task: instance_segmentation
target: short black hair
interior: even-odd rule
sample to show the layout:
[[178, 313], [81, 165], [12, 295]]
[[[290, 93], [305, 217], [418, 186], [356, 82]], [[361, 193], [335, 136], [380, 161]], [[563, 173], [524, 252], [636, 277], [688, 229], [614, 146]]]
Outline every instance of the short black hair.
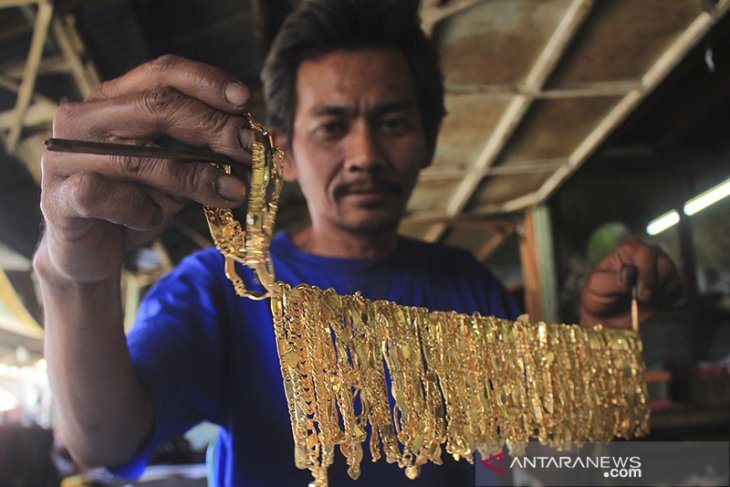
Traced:
[[296, 104], [296, 78], [298, 69], [303, 61], [316, 59], [326, 54], [340, 49], [351, 50], [366, 48], [395, 48], [403, 52], [410, 68], [429, 153], [433, 154], [441, 121], [445, 113], [443, 77], [436, 52], [430, 41], [421, 28], [417, 11], [419, 2], [415, 0], [306, 0], [302, 6], [287, 17], [279, 31], [265, 60], [262, 76], [265, 100], [268, 112], [268, 124], [281, 132], [291, 141]]

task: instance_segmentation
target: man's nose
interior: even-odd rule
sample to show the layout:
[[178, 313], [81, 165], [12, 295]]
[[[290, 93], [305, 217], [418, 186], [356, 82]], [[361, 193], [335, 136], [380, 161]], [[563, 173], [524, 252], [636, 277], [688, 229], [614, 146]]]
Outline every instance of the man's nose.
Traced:
[[380, 166], [384, 165], [385, 161], [380, 141], [375, 130], [366, 121], [358, 121], [352, 125], [346, 141], [345, 170], [350, 171], [371, 171]]

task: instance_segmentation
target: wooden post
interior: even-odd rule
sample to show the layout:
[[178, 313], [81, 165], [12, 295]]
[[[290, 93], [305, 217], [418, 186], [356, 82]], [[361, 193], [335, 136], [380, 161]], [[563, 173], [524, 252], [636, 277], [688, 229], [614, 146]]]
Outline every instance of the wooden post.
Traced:
[[531, 322], [535, 322], [543, 320], [543, 316], [542, 300], [540, 292], [537, 258], [534, 229], [531, 210], [525, 211], [520, 233], [520, 253], [522, 265], [525, 311], [529, 314]]
[[557, 290], [553, 251], [552, 234], [548, 207], [540, 206], [525, 211], [520, 234], [520, 253], [522, 262], [524, 289], [525, 310], [530, 316], [530, 322], [545, 321], [551, 323], [558, 322]]

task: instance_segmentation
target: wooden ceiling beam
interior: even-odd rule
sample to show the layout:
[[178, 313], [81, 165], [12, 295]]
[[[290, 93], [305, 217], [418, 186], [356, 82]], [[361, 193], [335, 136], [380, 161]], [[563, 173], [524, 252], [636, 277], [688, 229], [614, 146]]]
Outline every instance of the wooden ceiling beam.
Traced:
[[[51, 55], [43, 59], [38, 69], [38, 75], [42, 75], [62, 73], [68, 73], [69, 69], [62, 57], [57, 55]], [[0, 65], [0, 73], [4, 74], [6, 77], [19, 80], [22, 79], [26, 64], [24, 60], [23, 62], [9, 63]]]
[[504, 231], [493, 234], [477, 251], [475, 255], [477, 259], [483, 262], [487, 260], [492, 254], [496, 250], [514, 233], [516, 225], [512, 223], [511, 227]]
[[[453, 216], [461, 213], [481, 182], [483, 173], [494, 163], [514, 131], [524, 117], [534, 99], [532, 95], [519, 93], [511, 100], [484, 146], [479, 156], [470, 168], [447, 205], [446, 214]], [[583, 24], [589, 13], [593, 4], [593, 0], [573, 0], [566, 12], [525, 78], [522, 89], [527, 93], [539, 92], [543, 87], [547, 79], [567, 50], [576, 33]], [[438, 224], [429, 229], [425, 237], [429, 241], [435, 241], [441, 238], [448, 227], [444, 224]]]
[[531, 92], [521, 85], [454, 85], [446, 86], [446, 94], [450, 97], [481, 95], [503, 98], [516, 96], [520, 94], [530, 96], [536, 99], [557, 99], [587, 97], [622, 96], [640, 86], [640, 82], [636, 80], [623, 80], [617, 81], [587, 82], [565, 88], [542, 89]]
[[[486, 167], [481, 173], [481, 178], [488, 176], [529, 174], [549, 172], [553, 172], [567, 162], [567, 158], [513, 161], [508, 165]], [[456, 180], [461, 179], [464, 174], [463, 169], [457, 168], [441, 168], [423, 172], [418, 181], [433, 181]]]
[[447, 17], [455, 14], [478, 3], [481, 0], [452, 0], [444, 4], [438, 0], [422, 0], [419, 13], [421, 18], [421, 24], [423, 29], [427, 34], [431, 35], [436, 24], [440, 21]]
[[[17, 94], [20, 90], [20, 86], [18, 82], [0, 72], [0, 87]], [[53, 100], [37, 92], [33, 94], [32, 101], [43, 101], [51, 103], [55, 102]]]
[[86, 98], [94, 87], [99, 83], [99, 78], [93, 66], [89, 65], [85, 65], [82, 59], [83, 52], [78, 52], [75, 46], [75, 32], [72, 26], [72, 19], [70, 16], [64, 19], [55, 18], [52, 24], [52, 30], [54, 39], [69, 71], [73, 78], [82, 98]]
[[[37, 100], [28, 105], [24, 118], [23, 125], [28, 127], [32, 126], [45, 125], [50, 126], [53, 116], [58, 107], [56, 103], [43, 100]], [[4, 129], [11, 128], [15, 120], [15, 112], [11, 110], [0, 112], [0, 129]]]
[[24, 6], [43, 3], [45, 3], [39, 0], [0, 0], [0, 9], [7, 8]]
[[32, 30], [32, 26], [30, 26], [24, 23], [15, 23], [17, 24], [6, 25], [2, 26], [2, 30], [0, 30], [0, 41], [8, 42], [8, 39], [12, 39], [14, 37], [28, 34]]
[[5, 149], [10, 155], [15, 152], [22, 130], [25, 114], [31, 101], [44, 46], [47, 38], [53, 13], [53, 4], [49, 1], [43, 1], [39, 3], [34, 30], [23, 76], [18, 93], [15, 108], [14, 119], [9, 132], [5, 140]]
[[[39, 93], [35, 92], [32, 97], [31, 104], [29, 105], [24, 118], [24, 126], [31, 126], [50, 122], [55, 111], [59, 105], [53, 100]], [[14, 120], [14, 110], [0, 111], [0, 131], [11, 128]], [[14, 93], [19, 93], [20, 86], [16, 81], [0, 73], [0, 87]]]

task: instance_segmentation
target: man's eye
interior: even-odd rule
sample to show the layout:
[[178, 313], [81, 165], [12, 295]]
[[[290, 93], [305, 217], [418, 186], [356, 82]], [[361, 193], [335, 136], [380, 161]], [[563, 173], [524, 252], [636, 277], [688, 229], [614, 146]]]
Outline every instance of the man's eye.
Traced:
[[337, 135], [343, 133], [346, 129], [346, 124], [340, 121], [330, 121], [322, 124], [317, 127], [317, 132], [323, 135], [328, 136], [332, 136]]
[[410, 125], [407, 119], [398, 117], [391, 118], [386, 118], [381, 121], [381, 126], [383, 130], [390, 132], [395, 132], [399, 133], [408, 129]]

